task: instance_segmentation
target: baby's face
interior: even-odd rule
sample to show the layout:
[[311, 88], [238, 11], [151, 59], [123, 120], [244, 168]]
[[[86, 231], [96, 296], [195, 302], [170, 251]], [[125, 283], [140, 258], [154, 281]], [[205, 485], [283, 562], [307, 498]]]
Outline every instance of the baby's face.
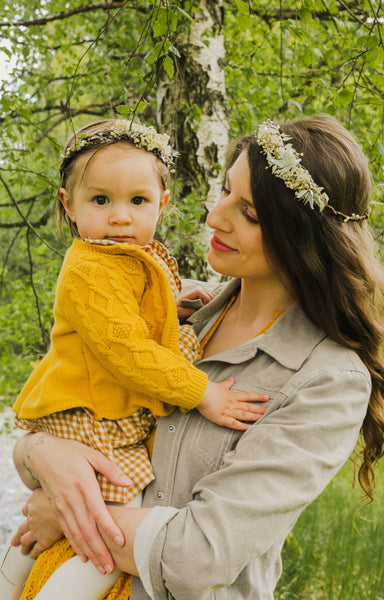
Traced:
[[95, 153], [91, 152], [81, 155], [76, 161], [72, 175], [69, 190], [60, 189], [60, 198], [68, 215], [76, 225], [81, 238], [104, 239], [144, 246], [152, 241], [159, 215], [168, 201], [169, 192], [162, 189], [155, 158], [151, 153], [141, 149], [137, 149], [123, 143], [118, 143], [102, 148]]

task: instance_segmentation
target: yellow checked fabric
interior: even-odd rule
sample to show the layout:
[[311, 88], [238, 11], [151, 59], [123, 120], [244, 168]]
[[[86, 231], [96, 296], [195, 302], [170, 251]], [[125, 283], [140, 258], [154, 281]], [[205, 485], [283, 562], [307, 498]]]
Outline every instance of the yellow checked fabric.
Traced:
[[132, 485], [128, 488], [117, 486], [108, 481], [102, 474], [98, 473], [97, 477], [104, 500], [111, 502], [128, 503], [154, 479], [154, 475], [146, 447], [143, 442], [148, 439], [156, 424], [156, 419], [148, 409], [141, 409], [132, 415], [120, 420], [95, 420], [91, 412], [80, 408], [56, 413], [34, 420], [15, 420], [21, 428], [33, 431], [44, 431], [60, 437], [74, 440], [83, 443], [100, 451], [109, 459], [120, 466], [132, 481]]

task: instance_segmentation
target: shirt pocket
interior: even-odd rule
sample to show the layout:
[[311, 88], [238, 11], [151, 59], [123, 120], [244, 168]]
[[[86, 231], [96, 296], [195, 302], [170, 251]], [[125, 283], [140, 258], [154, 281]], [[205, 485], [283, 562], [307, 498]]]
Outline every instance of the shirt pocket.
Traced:
[[196, 467], [200, 472], [201, 475], [212, 472], [220, 468], [225, 454], [234, 449], [243, 432], [226, 428], [215, 424], [201, 416], [197, 411], [193, 411], [197, 414], [193, 415], [196, 420], [190, 448], [192, 461], [196, 461]]

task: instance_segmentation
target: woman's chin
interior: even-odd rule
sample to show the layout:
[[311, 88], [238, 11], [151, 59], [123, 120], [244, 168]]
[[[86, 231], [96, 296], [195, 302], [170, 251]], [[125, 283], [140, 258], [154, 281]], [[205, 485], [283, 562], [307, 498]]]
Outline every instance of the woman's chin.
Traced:
[[228, 269], [226, 269], [223, 258], [220, 260], [221, 256], [217, 256], [216, 252], [210, 247], [206, 258], [209, 265], [215, 272], [221, 275], [228, 276], [232, 277], [232, 274], [228, 272]]

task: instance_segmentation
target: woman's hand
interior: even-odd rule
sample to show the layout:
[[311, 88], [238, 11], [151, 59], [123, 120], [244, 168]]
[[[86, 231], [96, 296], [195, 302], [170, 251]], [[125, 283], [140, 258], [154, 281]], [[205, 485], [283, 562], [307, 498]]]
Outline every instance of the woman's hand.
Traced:
[[[112, 557], [98, 531], [98, 526], [118, 546], [124, 545], [124, 536], [108, 511], [101, 495], [95, 472], [99, 472], [116, 485], [129, 486], [130, 481], [120, 468], [104, 457], [101, 453], [75, 441], [58, 438], [46, 433], [38, 433], [26, 436], [22, 456], [20, 451], [15, 451], [15, 462], [20, 473], [27, 471], [35, 481], [39, 482], [49, 501], [57, 521], [57, 527], [62, 530], [76, 552], [84, 562], [89, 558], [101, 573], [112, 572], [114, 565]], [[41, 532], [35, 531], [33, 535], [38, 539], [42, 536]]]

